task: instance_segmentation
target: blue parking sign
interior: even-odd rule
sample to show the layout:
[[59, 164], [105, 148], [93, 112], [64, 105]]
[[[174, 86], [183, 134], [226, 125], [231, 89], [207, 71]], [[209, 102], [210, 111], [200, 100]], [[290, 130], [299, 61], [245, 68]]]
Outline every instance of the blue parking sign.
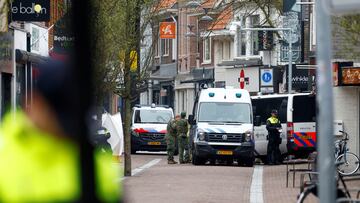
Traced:
[[271, 81], [272, 77], [271, 73], [267, 72], [265, 72], [262, 76], [262, 80], [267, 83]]
[[273, 70], [271, 69], [260, 69], [261, 83], [262, 88], [264, 86], [273, 86]]

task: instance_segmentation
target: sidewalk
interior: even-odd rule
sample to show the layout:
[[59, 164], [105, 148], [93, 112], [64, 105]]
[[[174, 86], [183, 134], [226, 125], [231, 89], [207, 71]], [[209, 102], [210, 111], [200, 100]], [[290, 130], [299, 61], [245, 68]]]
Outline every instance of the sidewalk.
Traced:
[[[292, 187], [292, 172], [289, 176], [289, 186], [290, 187], [286, 188], [286, 165], [276, 165], [272, 166], [264, 166], [263, 177], [263, 188], [264, 202], [267, 203], [291, 203], [297, 201], [297, 196], [300, 192], [300, 173], [295, 174], [295, 188]], [[317, 197], [311, 196], [307, 202], [318, 202]], [[301, 167], [307, 168], [306, 163]]]

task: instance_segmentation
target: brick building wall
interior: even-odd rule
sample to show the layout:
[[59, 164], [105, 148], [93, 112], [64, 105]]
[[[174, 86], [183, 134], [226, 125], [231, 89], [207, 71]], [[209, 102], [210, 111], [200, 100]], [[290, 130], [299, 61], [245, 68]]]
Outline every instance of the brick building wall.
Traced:
[[333, 17], [333, 21], [332, 26], [333, 34], [332, 38], [333, 46], [333, 58], [336, 59], [340, 59], [351, 60], [355, 62], [355, 63], [359, 63], [360, 61], [360, 47], [359, 45], [355, 45], [354, 42], [348, 39], [349, 37], [348, 33], [342, 27], [338, 25], [338, 21], [339, 19], [335, 17]]
[[[46, 25], [48, 28], [54, 25], [63, 15], [67, 5], [66, 3], [69, 2], [66, 0], [50, 0], [50, 21], [46, 23]], [[52, 49], [54, 41], [53, 27], [49, 30], [48, 34], [49, 44], [48, 42], [49, 50], [51, 50]]]

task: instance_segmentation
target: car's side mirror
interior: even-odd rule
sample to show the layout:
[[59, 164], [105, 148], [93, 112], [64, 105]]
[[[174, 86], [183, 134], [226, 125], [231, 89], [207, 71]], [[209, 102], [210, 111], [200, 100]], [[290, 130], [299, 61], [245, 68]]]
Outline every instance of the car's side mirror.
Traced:
[[254, 122], [254, 126], [261, 126], [261, 116], [257, 115], [256, 117], [255, 115]]
[[194, 115], [189, 115], [188, 118], [188, 122], [192, 125], [196, 124], [196, 121], [194, 119]]

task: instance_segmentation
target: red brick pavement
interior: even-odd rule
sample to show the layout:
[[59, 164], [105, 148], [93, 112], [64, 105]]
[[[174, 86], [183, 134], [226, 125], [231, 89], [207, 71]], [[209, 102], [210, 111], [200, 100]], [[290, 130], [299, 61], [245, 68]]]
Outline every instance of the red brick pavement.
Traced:
[[[292, 173], [289, 177], [289, 186], [290, 187], [286, 188], [286, 165], [277, 165], [273, 166], [264, 166], [263, 177], [263, 194], [265, 203], [289, 203], [296, 202], [298, 193], [300, 192], [299, 184], [300, 186], [300, 175], [298, 172], [295, 176], [295, 188], [292, 187]], [[308, 198], [310, 200], [305, 202], [318, 202], [315, 196], [313, 196]], [[301, 167], [306, 168], [308, 165], [301, 165]]]

